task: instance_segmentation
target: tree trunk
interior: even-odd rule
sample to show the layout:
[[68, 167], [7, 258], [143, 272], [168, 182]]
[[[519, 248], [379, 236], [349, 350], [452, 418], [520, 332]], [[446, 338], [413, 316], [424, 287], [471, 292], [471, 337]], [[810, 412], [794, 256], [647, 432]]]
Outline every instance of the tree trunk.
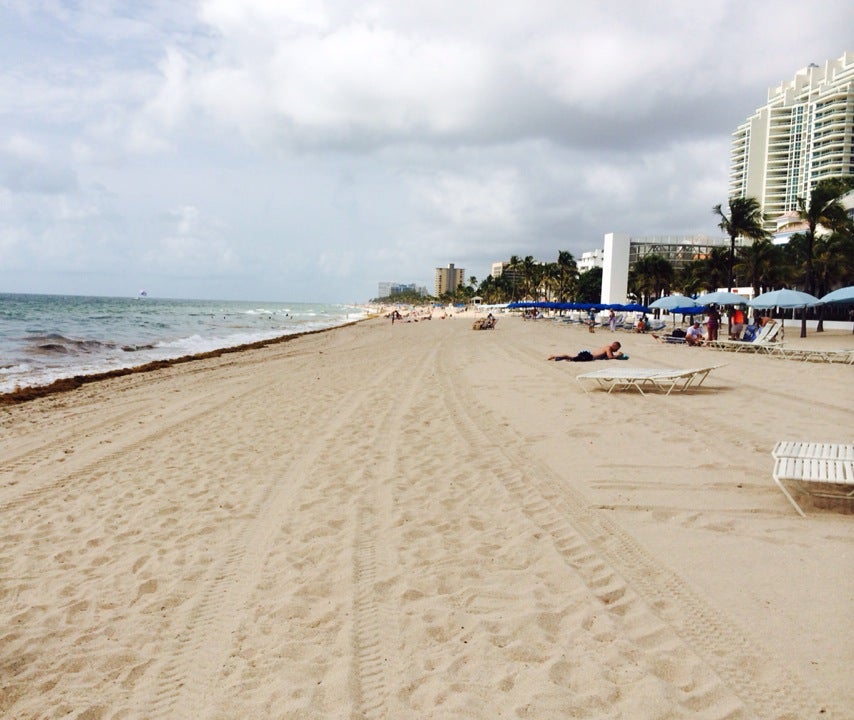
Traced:
[[735, 236], [731, 236], [731, 244], [729, 260], [728, 275], [728, 283], [729, 285], [728, 290], [733, 292], [734, 278], [734, 263], [735, 241]]
[[824, 331], [823, 325], [824, 315], [824, 305], [820, 305], [818, 309], [818, 315], [817, 332], [820, 333]]

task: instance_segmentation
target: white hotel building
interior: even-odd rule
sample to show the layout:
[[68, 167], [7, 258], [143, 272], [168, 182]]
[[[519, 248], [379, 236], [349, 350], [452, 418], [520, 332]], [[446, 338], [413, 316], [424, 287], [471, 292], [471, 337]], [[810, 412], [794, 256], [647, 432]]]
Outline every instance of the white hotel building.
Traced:
[[784, 82], [768, 91], [768, 101], [733, 132], [731, 172], [729, 191], [730, 197], [754, 197], [759, 201], [768, 220], [768, 229], [773, 231], [778, 217], [797, 208], [797, 197], [807, 197], [818, 181], [826, 177], [854, 174], [854, 149], [851, 144], [854, 133], [854, 53], [846, 52], [839, 59], [826, 61], [823, 67], [813, 64], [798, 71], [792, 81]]

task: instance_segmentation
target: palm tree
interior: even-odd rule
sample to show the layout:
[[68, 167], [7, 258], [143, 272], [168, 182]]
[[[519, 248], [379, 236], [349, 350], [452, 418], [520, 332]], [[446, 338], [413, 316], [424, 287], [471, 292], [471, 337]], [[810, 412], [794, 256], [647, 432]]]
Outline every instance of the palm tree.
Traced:
[[[815, 295], [820, 297], [828, 293], [836, 286], [851, 285], [854, 274], [854, 232], [838, 231], [827, 235], [820, 235], [815, 239], [813, 263], [813, 270], [816, 290]], [[817, 332], [823, 332], [823, 325], [825, 304], [818, 307], [818, 319]]]
[[487, 276], [481, 285], [479, 291], [485, 303], [492, 304], [507, 302], [512, 299], [512, 289], [508, 277], [503, 274], [497, 278], [491, 276]]
[[745, 198], [731, 197], [728, 202], [729, 206], [729, 216], [726, 215], [720, 203], [714, 207], [712, 213], [720, 217], [719, 227], [729, 235], [731, 242], [728, 269], [728, 284], [731, 291], [735, 286], [734, 266], [735, 260], [735, 242], [738, 237], [745, 237], [755, 240], [766, 239], [769, 235], [763, 225], [763, 217], [760, 204], [755, 198], [743, 197]]
[[632, 270], [629, 274], [629, 279], [636, 295], [643, 298], [645, 304], [660, 296], [672, 286], [676, 275], [672, 263], [662, 256], [654, 254], [649, 254], [636, 261]]
[[807, 230], [803, 235], [806, 241], [805, 256], [805, 288], [807, 293], [814, 294], [816, 289], [813, 265], [817, 229], [820, 224], [831, 232], [843, 230], [851, 222], [841, 201], [844, 196], [854, 188], [854, 177], [844, 177], [826, 178], [819, 181], [811, 192], [808, 206], [805, 198], [797, 197], [798, 215], [807, 225]]
[[585, 302], [596, 303], [600, 301], [602, 284], [603, 270], [601, 267], [595, 267], [579, 274], [577, 282], [575, 300], [579, 302]]
[[557, 263], [547, 263], [542, 266], [541, 277], [541, 287], [544, 289], [547, 300], [554, 300], [557, 296], [559, 290], [560, 280], [560, 270]]
[[754, 296], [758, 296], [763, 290], [779, 285], [784, 278], [788, 270], [785, 260], [785, 256], [780, 246], [774, 245], [769, 238], [755, 241], [752, 245], [740, 248], [737, 254], [736, 267], [740, 277], [749, 281], [753, 289]]
[[[816, 287], [816, 279], [814, 269], [814, 264], [817, 239], [817, 229], [820, 225], [831, 232], [850, 230], [851, 221], [841, 200], [854, 186], [854, 177], [840, 177], [824, 178], [817, 183], [810, 194], [809, 203], [802, 197], [797, 198], [799, 218], [807, 224], [807, 230], [803, 233], [799, 233], [803, 240], [803, 249], [805, 272], [805, 291], [815, 295]], [[806, 311], [802, 314], [801, 337], [806, 337]], [[824, 323], [819, 323], [822, 331]]]
[[539, 283], [539, 272], [538, 265], [531, 255], [525, 257], [521, 264], [522, 268], [523, 287], [526, 295], [531, 297], [531, 299], [536, 300], [536, 293]]
[[571, 252], [567, 251], [559, 251], [557, 260], [558, 274], [558, 279], [556, 292], [558, 301], [565, 301], [571, 294], [578, 277], [578, 270], [576, 262]]
[[509, 277], [511, 286], [511, 299], [515, 301], [519, 299], [517, 293], [518, 280], [520, 275], [521, 261], [517, 255], [511, 255], [505, 271]]
[[854, 284], [854, 232], [842, 230], [817, 238], [814, 253], [813, 269], [816, 282], [816, 296], [821, 296], [831, 291], [834, 287]]

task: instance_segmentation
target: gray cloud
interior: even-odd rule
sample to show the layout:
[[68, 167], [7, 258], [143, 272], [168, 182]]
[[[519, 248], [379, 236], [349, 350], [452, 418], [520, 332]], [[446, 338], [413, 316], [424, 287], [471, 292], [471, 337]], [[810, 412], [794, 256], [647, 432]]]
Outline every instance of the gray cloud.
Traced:
[[[3, 268], [30, 268], [0, 277], [6, 287], [24, 291], [114, 292], [115, 277], [132, 265], [135, 285], [164, 287], [163, 294], [330, 300], [366, 299], [381, 279], [428, 284], [434, 267], [454, 261], [482, 279], [493, 261], [515, 254], [551, 259], [566, 248], [577, 255], [600, 244], [603, 233], [718, 233], [709, 208], [726, 199], [730, 132], [764, 101], [766, 91], [809, 63], [837, 57], [848, 48], [847, 2], [828, 0], [819, 14], [799, 2], [709, 0], [699, 12], [692, 3], [615, 0], [586, 4], [541, 0], [532, 5], [480, 1], [391, 2], [204, 0], [196, 5], [170, 2], [73, 4], [6, 2], [0, 11], [0, 186]], [[798, 37], [810, 27], [809, 56], [798, 56], [784, 39]], [[80, 271], [58, 287], [71, 256]]]

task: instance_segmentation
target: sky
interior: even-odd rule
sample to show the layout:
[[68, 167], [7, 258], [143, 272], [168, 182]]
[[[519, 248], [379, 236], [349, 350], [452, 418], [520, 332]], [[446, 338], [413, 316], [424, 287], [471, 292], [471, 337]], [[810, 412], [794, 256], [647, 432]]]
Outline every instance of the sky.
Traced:
[[0, 0], [0, 292], [134, 296], [142, 289], [156, 297], [364, 303], [377, 295], [379, 282], [416, 283], [432, 290], [434, 269], [453, 263], [481, 282], [494, 262], [518, 255], [553, 262], [561, 249], [580, 254], [600, 247], [607, 232], [647, 235], [721, 235], [710, 208], [727, 200], [731, 132], [766, 101], [768, 88], [792, 79], [799, 69], [852, 51], [850, 0], [825, 0], [818, 10], [802, 0], [601, 0], [593, 3], [570, 0], [376, 0], [369, 2], [334, 0]]

